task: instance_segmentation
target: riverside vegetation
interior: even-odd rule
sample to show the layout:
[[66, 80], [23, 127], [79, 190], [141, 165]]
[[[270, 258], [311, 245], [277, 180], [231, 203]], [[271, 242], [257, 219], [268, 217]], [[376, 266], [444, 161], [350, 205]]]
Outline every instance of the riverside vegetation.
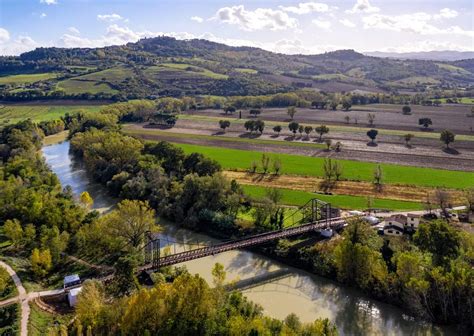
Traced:
[[[0, 139], [2, 158], [1, 174], [0, 221], [11, 227], [7, 236], [13, 243], [10, 251], [21, 249], [26, 258], [30, 252], [35, 278], [47, 280], [61, 263], [60, 252], [77, 253], [115, 266], [117, 275], [113, 284], [104, 289], [94, 283], [86, 285], [78, 301], [88, 302], [93, 297], [98, 304], [76, 312], [79, 318], [74, 330], [110, 330], [119, 316], [123, 321], [118, 330], [124, 334], [166, 332], [171, 325], [184, 331], [215, 330], [220, 325], [224, 334], [240, 325], [244, 334], [251, 334], [262, 328], [270, 333], [285, 334], [285, 328], [292, 328], [296, 334], [308, 330], [323, 330], [325, 335], [335, 331], [328, 321], [318, 320], [313, 324], [301, 326], [293, 315], [283, 322], [262, 317], [257, 308], [235, 293], [218, 294], [223, 273], [216, 265], [216, 286], [211, 290], [202, 280], [183, 271], [165, 270], [155, 288], [138, 290], [133, 271], [140, 260], [139, 248], [145, 231], [159, 229], [154, 220], [156, 213], [186, 227], [228, 237], [280, 228], [277, 214], [282, 211], [279, 192], [271, 191], [263, 201], [252, 203], [238, 184], [223, 177], [218, 163], [198, 153], [186, 153], [180, 148], [165, 142], [146, 143], [121, 133], [119, 121], [139, 119], [141, 114], [154, 107], [152, 103], [139, 101], [107, 106], [98, 114], [79, 113], [62, 118], [65, 128], [69, 129], [73, 151], [84, 160], [87, 168], [97, 181], [105, 185], [111, 193], [124, 199], [116, 210], [100, 217], [97, 213], [87, 211], [90, 201], [76, 204], [69, 189], [61, 189], [58, 181], [38, 154], [43, 132], [35, 123], [27, 121], [3, 128]], [[473, 329], [472, 308], [474, 241], [472, 236], [441, 221], [423, 223], [412, 239], [385, 241], [365, 224], [355, 220], [339, 238], [301, 248], [287, 240], [281, 240], [266, 250], [289, 262], [299, 264], [317, 273], [356, 287], [381, 300], [405, 306], [412, 313], [440, 323], [457, 323], [464, 331]], [[166, 310], [163, 320], [137, 324], [159, 306]], [[187, 306], [177, 299], [180, 291], [201, 294], [191, 298], [196, 304]], [[243, 228], [238, 215], [243, 211], [252, 214], [252, 226]]]

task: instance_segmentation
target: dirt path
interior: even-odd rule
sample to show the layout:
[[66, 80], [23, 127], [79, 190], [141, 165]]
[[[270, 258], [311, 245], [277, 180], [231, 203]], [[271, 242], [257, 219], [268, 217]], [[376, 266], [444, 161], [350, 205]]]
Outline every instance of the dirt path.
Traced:
[[4, 301], [5, 302], [0, 302], [0, 306], [10, 304], [17, 302], [20, 302], [21, 306], [21, 313], [20, 336], [28, 336], [28, 321], [30, 313], [29, 300], [29, 296], [26, 292], [25, 288], [24, 288], [20, 279], [17, 274], [9, 265], [2, 261], [0, 261], [0, 266], [5, 268], [11, 277], [17, 289], [19, 295], [17, 297]]
[[[336, 194], [348, 195], [369, 196], [377, 198], [408, 201], [421, 202], [425, 201], [427, 192], [433, 191], [434, 189], [419, 187], [389, 185], [385, 185], [382, 191], [377, 192], [371, 183], [366, 182], [338, 181], [330, 191]], [[225, 171], [224, 175], [230, 179], [234, 179], [240, 183], [246, 185], [256, 185], [268, 187], [282, 188], [310, 192], [323, 192], [322, 184], [323, 180], [314, 177], [294, 176], [283, 175], [279, 176], [256, 174], [250, 174], [245, 172]], [[459, 191], [449, 190], [453, 203], [462, 203], [463, 199], [463, 194]]]

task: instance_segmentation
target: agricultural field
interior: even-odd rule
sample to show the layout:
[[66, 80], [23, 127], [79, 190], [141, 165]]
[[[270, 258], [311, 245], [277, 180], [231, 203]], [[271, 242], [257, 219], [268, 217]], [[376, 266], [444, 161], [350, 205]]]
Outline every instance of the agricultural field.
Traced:
[[58, 74], [53, 72], [49, 72], [47, 73], [25, 74], [12, 75], [4, 76], [0, 76], [0, 85], [15, 85], [28, 84], [44, 80], [52, 79], [56, 78]]
[[199, 75], [215, 79], [227, 79], [228, 77], [227, 75], [216, 73], [202, 67], [196, 66], [191, 64], [181, 63], [164, 63], [159, 66], [161, 66], [167, 68], [169, 68], [188, 72], [193, 74], [194, 75]]
[[[395, 164], [457, 170], [474, 171], [474, 135], [457, 135], [455, 143], [450, 146], [458, 150], [455, 154], [445, 151], [438, 132], [410, 132], [414, 136], [408, 147], [404, 139], [405, 131], [379, 129], [376, 147], [370, 144], [366, 133], [369, 128], [343, 125], [329, 125], [329, 133], [324, 135], [319, 142], [319, 135], [312, 131], [309, 139], [305, 133], [294, 136], [288, 129], [288, 122], [272, 121], [265, 121], [265, 129], [263, 134], [250, 133], [245, 130], [244, 124], [247, 119], [238, 119], [238, 113], [234, 117], [215, 110], [210, 111], [199, 111], [181, 115], [175, 127], [171, 129], [162, 129], [144, 128], [140, 125], [135, 124], [125, 127], [126, 131], [150, 140], [164, 140], [196, 145], [217, 146], [236, 149], [266, 151], [278, 153], [295, 154], [306, 156], [318, 156], [352, 160]], [[343, 145], [343, 151], [328, 151], [325, 142], [328, 138], [333, 146], [337, 141]], [[218, 120], [226, 120], [230, 121], [230, 126], [224, 133], [219, 127]], [[277, 135], [272, 129], [276, 125], [280, 125], [282, 129], [281, 134]], [[313, 123], [301, 123], [315, 128], [321, 124]]]
[[110, 85], [106, 83], [86, 80], [80, 80], [72, 78], [59, 82], [57, 86], [58, 88], [63, 90], [67, 94], [76, 94], [89, 93], [93, 94], [100, 93], [108, 93], [113, 94], [118, 92], [110, 87]]
[[43, 104], [39, 105], [27, 104], [29, 105], [13, 104], [0, 105], [0, 124], [12, 123], [29, 118], [37, 122], [47, 120], [58, 119], [66, 113], [74, 113], [83, 110], [91, 112], [97, 112], [101, 109], [102, 105], [47, 105]]
[[[457, 171], [440, 170], [420, 167], [409, 167], [396, 165], [380, 164], [385, 174], [385, 183], [394, 184], [402, 184], [432, 187], [441, 187], [459, 189], [474, 187], [474, 173]], [[261, 157], [264, 152], [239, 150], [204, 146], [182, 144], [178, 144], [186, 153], [199, 152], [217, 161], [226, 169], [248, 170], [252, 161], [260, 161]], [[324, 158], [318, 157], [310, 157], [295, 155], [270, 153], [269, 156], [273, 159], [278, 158], [282, 163], [282, 173], [284, 174], [319, 177], [323, 176], [323, 166]], [[372, 181], [373, 174], [376, 164], [345, 160], [339, 160], [344, 168], [343, 178], [348, 180], [361, 181]]]

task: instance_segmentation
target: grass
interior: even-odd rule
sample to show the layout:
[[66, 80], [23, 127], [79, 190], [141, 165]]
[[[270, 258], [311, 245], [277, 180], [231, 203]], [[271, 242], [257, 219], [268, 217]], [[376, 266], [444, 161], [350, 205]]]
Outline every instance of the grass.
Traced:
[[257, 74], [258, 72], [258, 71], [254, 69], [244, 68], [235, 68], [234, 70], [241, 73], [250, 74]]
[[37, 336], [48, 335], [50, 328], [56, 328], [60, 325], [67, 325], [70, 321], [71, 316], [67, 315], [57, 315], [46, 312], [42, 310], [34, 303], [30, 303], [30, 315], [28, 325], [29, 336]]
[[[391, 184], [414, 185], [432, 187], [443, 187], [455, 189], [474, 187], [474, 173], [426, 168], [405, 166], [389, 164], [381, 164], [384, 176], [384, 182]], [[252, 161], [260, 162], [263, 152], [239, 150], [216, 147], [182, 144], [176, 145], [184, 149], [185, 153], [199, 152], [219, 162], [224, 169], [233, 170], [247, 170]], [[284, 154], [265, 153], [272, 158], [279, 158], [282, 163], [282, 173], [287, 174], [305, 176], [315, 176], [319, 177], [323, 176], [323, 166], [324, 158], [318, 157], [312, 157]], [[374, 170], [378, 164], [373, 163], [345, 160], [339, 160], [343, 168], [343, 178], [348, 180], [361, 181], [372, 181]]]
[[57, 77], [57, 73], [50, 72], [50, 73], [23, 74], [4, 76], [0, 77], [0, 85], [9, 84], [17, 85], [22, 84], [27, 84], [36, 82], [49, 79], [55, 78]]
[[409, 77], [395, 81], [391, 82], [394, 84], [413, 85], [420, 83], [418, 84], [438, 84], [441, 82], [440, 81], [431, 77], [423, 76], [411, 76], [413, 77]]
[[[474, 98], [464, 97], [454, 98], [454, 97], [450, 99], [455, 99], [457, 100], [459, 104], [474, 104]], [[441, 98], [439, 99], [442, 103], [446, 103], [446, 102], [448, 98]]]
[[[338, 195], [331, 195], [319, 194], [302, 191], [286, 189], [279, 189], [282, 193], [282, 204], [296, 206], [301, 206], [310, 200], [314, 198], [327, 202], [336, 207], [349, 210], [358, 209], [367, 209], [367, 198], [360, 196]], [[392, 210], [409, 210], [411, 211], [423, 209], [423, 205], [419, 203], [415, 202], [404, 201], [384, 199], [372, 198], [372, 208]], [[243, 189], [247, 195], [257, 200], [265, 197], [267, 188], [263, 187], [248, 185], [242, 185]]]
[[100, 93], [107, 93], [114, 94], [118, 92], [118, 91], [111, 88], [108, 84], [92, 81], [88, 81], [78, 80], [73, 78], [62, 81], [58, 83], [58, 88], [64, 90], [68, 94], [74, 94], [89, 93], [93, 94]]
[[60, 105], [56, 106], [40, 105], [0, 105], [0, 123], [12, 123], [29, 118], [30, 118], [34, 121], [38, 122], [46, 120], [58, 119], [66, 113], [74, 113], [81, 110], [84, 110], [92, 112], [97, 112], [103, 107], [99, 105], [87, 105], [83, 106], [75, 105]]
[[223, 141], [241, 143], [261, 144], [268, 145], [279, 145], [295, 147], [323, 148], [327, 147], [325, 145], [309, 142], [308, 143], [302, 142], [293, 142], [273, 140], [259, 139], [246, 138], [234, 137], [218, 136], [195, 134], [188, 134], [168, 132], [157, 130], [153, 130], [145, 129], [141, 130], [129, 129], [124, 129], [125, 133], [137, 136], [143, 135], [153, 135], [170, 136], [174, 138], [195, 139], [207, 140], [216, 141]]
[[[213, 72], [205, 68], [185, 63], [164, 63], [160, 66], [164, 67], [178, 70], [187, 71], [193, 74], [199, 75], [215, 79], [228, 79], [228, 76], [226, 75]], [[187, 68], [191, 68], [199, 70], [197, 71], [187, 70]]]

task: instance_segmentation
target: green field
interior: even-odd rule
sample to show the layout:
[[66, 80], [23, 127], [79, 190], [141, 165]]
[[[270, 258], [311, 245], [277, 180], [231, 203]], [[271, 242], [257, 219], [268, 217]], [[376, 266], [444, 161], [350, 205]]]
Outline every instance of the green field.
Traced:
[[59, 324], [66, 325], [71, 321], [72, 315], [56, 315], [46, 312], [41, 309], [34, 303], [30, 303], [30, 317], [28, 323], [28, 335], [33, 336], [39, 335], [37, 336], [47, 335], [52, 329], [58, 332], [58, 328]]
[[[187, 71], [193, 74], [207, 77], [215, 79], [227, 79], [228, 77], [227, 75], [216, 73], [209, 70], [205, 68], [197, 66], [191, 64], [181, 63], [164, 63], [160, 66], [167, 68], [185, 71]], [[197, 71], [187, 70], [187, 68], [193, 68], [199, 70]]]
[[114, 94], [118, 92], [118, 91], [111, 88], [108, 84], [91, 81], [78, 80], [74, 79], [68, 79], [58, 83], [58, 88], [64, 90], [66, 94], [77, 94], [88, 93], [92, 94], [101, 93], [107, 93]]
[[74, 113], [83, 110], [93, 112], [97, 112], [103, 107], [99, 105], [86, 105], [82, 106], [78, 105], [60, 105], [56, 106], [46, 105], [0, 105], [0, 123], [12, 123], [29, 118], [37, 122], [47, 120], [58, 119], [66, 113]]
[[58, 77], [57, 76], [57, 73], [38, 73], [36, 74], [24, 74], [4, 76], [0, 77], [0, 85], [8, 84], [12, 84], [16, 85], [21, 84], [27, 84]]
[[[457, 99], [458, 103], [461, 104], [474, 104], [474, 98], [465, 97], [461, 97], [459, 98], [450, 98], [453, 99]], [[446, 100], [449, 98], [441, 98], [439, 99], [442, 103], [446, 103]]]
[[233, 70], [236, 70], [238, 72], [248, 74], [257, 74], [258, 72], [258, 71], [254, 69], [244, 68], [236, 68]]
[[[384, 183], [397, 184], [414, 185], [432, 187], [443, 187], [457, 189], [461, 189], [470, 187], [474, 187], [474, 173], [457, 171], [453, 171], [425, 168], [404, 166], [388, 164], [381, 164], [384, 175]], [[215, 147], [181, 144], [176, 145], [183, 148], [186, 153], [199, 152], [219, 162], [224, 169], [230, 169], [245, 170], [249, 168], [252, 161], [260, 162], [263, 152], [239, 150]], [[323, 174], [323, 166], [324, 158], [303, 156], [284, 154], [267, 154], [273, 158], [279, 158], [282, 163], [282, 173], [285, 174], [321, 177]], [[361, 181], [372, 181], [373, 174], [376, 164], [372, 163], [344, 160], [339, 160], [343, 167], [343, 178], [348, 180]]]
[[[302, 191], [286, 189], [279, 189], [282, 193], [282, 204], [288, 205], [301, 206], [310, 200], [314, 198], [327, 202], [336, 207], [349, 210], [358, 209], [367, 209], [367, 198], [360, 196], [338, 195], [329, 195], [319, 194]], [[409, 210], [411, 211], [423, 209], [423, 205], [419, 203], [404, 201], [374, 198], [372, 201], [372, 208], [392, 210]], [[266, 192], [267, 188], [263, 187], [247, 185], [242, 185], [243, 188], [246, 194], [255, 199], [260, 199], [266, 196]]]

